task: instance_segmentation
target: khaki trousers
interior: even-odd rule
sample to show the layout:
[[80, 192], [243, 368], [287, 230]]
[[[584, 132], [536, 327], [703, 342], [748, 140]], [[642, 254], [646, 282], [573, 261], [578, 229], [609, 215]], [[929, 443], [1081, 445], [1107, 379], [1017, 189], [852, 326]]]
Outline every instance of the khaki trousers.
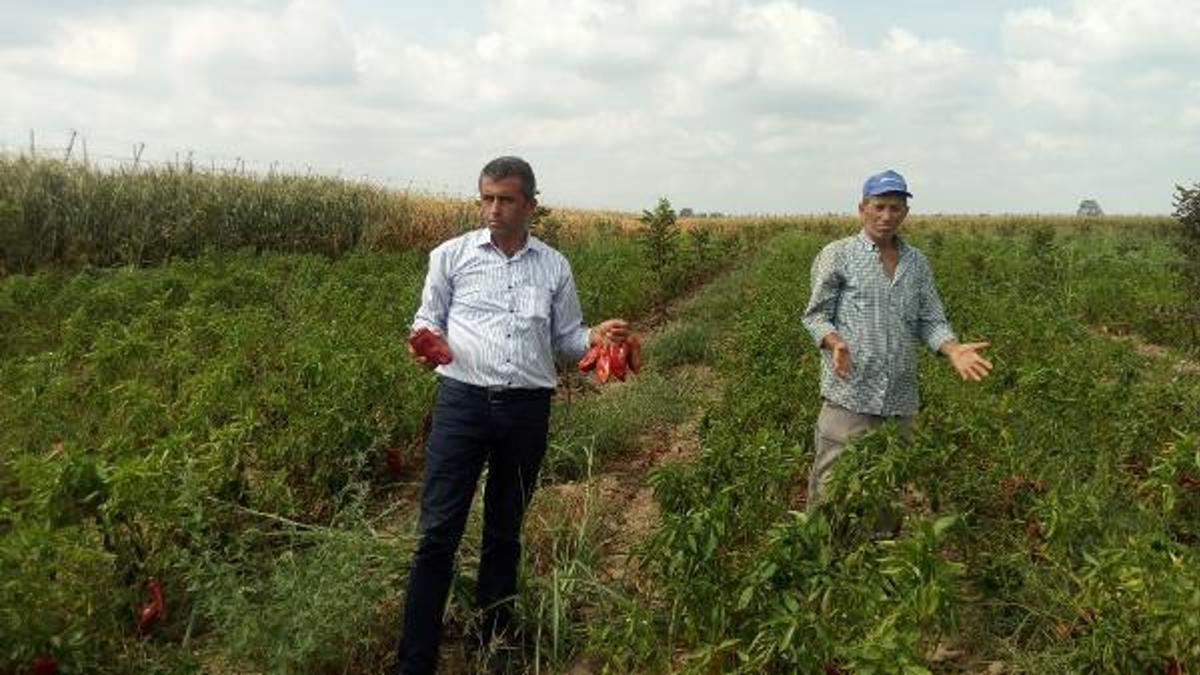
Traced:
[[902, 416], [888, 417], [854, 412], [838, 405], [824, 401], [815, 426], [814, 441], [815, 456], [809, 473], [806, 509], [810, 514], [819, 500], [820, 493], [828, 479], [834, 463], [843, 450], [845, 445], [855, 437], [883, 425], [889, 419], [895, 419], [903, 435], [907, 437], [911, 435], [913, 416]]

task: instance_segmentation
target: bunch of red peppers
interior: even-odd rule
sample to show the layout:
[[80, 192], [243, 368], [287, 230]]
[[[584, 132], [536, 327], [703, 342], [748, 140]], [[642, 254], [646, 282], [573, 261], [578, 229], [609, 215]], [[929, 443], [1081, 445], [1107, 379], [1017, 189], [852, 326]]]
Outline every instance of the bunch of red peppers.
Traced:
[[584, 373], [593, 371], [597, 383], [604, 383], [613, 378], [624, 381], [628, 372], [637, 373], [641, 370], [641, 344], [637, 336], [631, 335], [622, 342], [603, 341], [593, 346], [578, 363], [579, 370]]
[[422, 327], [410, 335], [409, 343], [415, 353], [433, 363], [439, 365], [449, 364], [452, 360], [452, 355], [444, 339], [437, 333], [426, 327]]

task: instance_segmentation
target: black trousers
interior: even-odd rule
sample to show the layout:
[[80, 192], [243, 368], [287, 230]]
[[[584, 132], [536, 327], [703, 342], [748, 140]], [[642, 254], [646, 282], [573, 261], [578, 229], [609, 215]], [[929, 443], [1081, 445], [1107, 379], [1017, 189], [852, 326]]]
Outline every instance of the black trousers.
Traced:
[[546, 448], [552, 389], [495, 391], [443, 378], [439, 387], [427, 449], [420, 518], [420, 539], [409, 577], [400, 650], [401, 674], [435, 673], [446, 602], [453, 575], [454, 558], [462, 536], [478, 480], [486, 462], [489, 471], [485, 487], [481, 555], [476, 591], [476, 606], [484, 612], [484, 631], [502, 630], [508, 624], [515, 592], [522, 520], [534, 488]]

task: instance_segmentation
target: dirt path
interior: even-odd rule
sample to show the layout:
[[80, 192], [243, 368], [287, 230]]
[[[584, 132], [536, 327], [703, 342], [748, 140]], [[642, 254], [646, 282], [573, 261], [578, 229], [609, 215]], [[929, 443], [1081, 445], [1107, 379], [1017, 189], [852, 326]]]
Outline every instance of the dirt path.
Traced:
[[[606, 580], [626, 580], [641, 590], [641, 581], [631, 552], [656, 529], [659, 521], [659, 510], [647, 478], [655, 468], [671, 462], [689, 461], [700, 448], [699, 427], [705, 408], [715, 402], [715, 397], [701, 403], [698, 409], [678, 425], [655, 427], [642, 436], [638, 445], [640, 452], [612, 463], [597, 478], [603, 499], [618, 508], [611, 536], [605, 543], [601, 576]], [[718, 391], [716, 374], [708, 367], [692, 367], [679, 373], [706, 383], [705, 390]]]

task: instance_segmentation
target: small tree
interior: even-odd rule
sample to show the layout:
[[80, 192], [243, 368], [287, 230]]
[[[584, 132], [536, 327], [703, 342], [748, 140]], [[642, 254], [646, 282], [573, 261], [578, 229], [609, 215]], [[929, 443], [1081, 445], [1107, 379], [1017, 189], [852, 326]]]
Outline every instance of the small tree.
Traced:
[[1200, 181], [1191, 188], [1177, 185], [1174, 200], [1175, 211], [1173, 215], [1183, 226], [1186, 232], [1194, 239], [1200, 241]]
[[1183, 270], [1193, 291], [1190, 295], [1191, 299], [1187, 319], [1192, 328], [1191, 345], [1192, 350], [1200, 350], [1200, 181], [1189, 188], [1180, 185], [1176, 186], [1173, 215], [1179, 222], [1185, 234], [1179, 245], [1183, 253]]
[[1103, 217], [1103, 212], [1097, 201], [1093, 199], [1083, 199], [1080, 204], [1077, 211], [1077, 217]]
[[664, 308], [666, 299], [671, 293], [676, 276], [674, 267], [677, 253], [677, 240], [679, 232], [675, 213], [666, 197], [660, 198], [654, 211], [644, 210], [640, 220], [645, 226], [641, 238], [646, 257], [657, 282], [656, 294], [660, 312]]
[[692, 208], [688, 207], [683, 207], [685, 208], [681, 208], [678, 214], [679, 218], [690, 218], [695, 216], [694, 212]]

